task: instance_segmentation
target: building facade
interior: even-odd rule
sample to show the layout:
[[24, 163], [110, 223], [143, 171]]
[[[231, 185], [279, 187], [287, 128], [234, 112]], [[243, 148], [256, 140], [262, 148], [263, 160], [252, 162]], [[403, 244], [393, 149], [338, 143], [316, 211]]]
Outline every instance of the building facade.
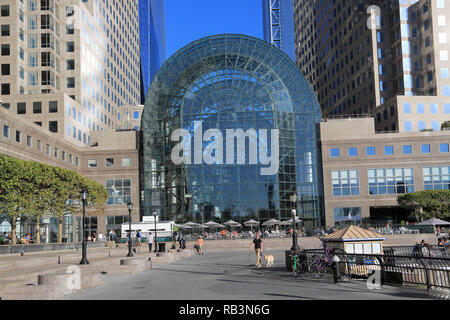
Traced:
[[263, 14], [263, 24], [264, 40], [270, 43], [284, 52], [295, 62], [295, 42], [294, 31], [293, 0], [262, 0]]
[[383, 226], [388, 222], [396, 224], [413, 219], [408, 211], [398, 207], [397, 196], [403, 194], [426, 190], [433, 190], [450, 189], [450, 155], [449, 151], [450, 131], [394, 133], [376, 133], [374, 119], [370, 118], [355, 119], [329, 120], [321, 123], [322, 160], [324, 188], [326, 227], [331, 227], [349, 224], [369, 224]]
[[139, 0], [139, 23], [141, 70], [141, 103], [144, 104], [148, 89], [152, 80], [161, 66], [164, 62], [166, 58], [165, 22], [164, 0]]
[[321, 1], [295, 0], [295, 23], [297, 50], [297, 63], [316, 92], [324, 117], [328, 118], [343, 115], [370, 114], [377, 119], [376, 131], [389, 131], [408, 132], [428, 129], [439, 130], [442, 123], [448, 119], [448, 101], [450, 94], [448, 53], [450, 49], [448, 27], [450, 4], [443, 0], [418, 0], [390, 1], [384, 0], [368, 2], [356, 0]]
[[[143, 196], [141, 203], [142, 215], [150, 215], [156, 209], [163, 219], [183, 222], [193, 218], [198, 222], [212, 220], [223, 222], [231, 219], [242, 222], [252, 218], [264, 221], [274, 218], [281, 219], [292, 218], [290, 195], [296, 194], [301, 205], [298, 209], [300, 217], [309, 228], [320, 224], [322, 209], [317, 129], [321, 118], [319, 107], [312, 92], [297, 68], [287, 55], [267, 42], [246, 36], [225, 34], [200, 39], [181, 49], [164, 64], [153, 81], [145, 104], [142, 122], [143, 145], [141, 166], [142, 172], [141, 180]], [[278, 170], [265, 174], [263, 170], [278, 161]], [[273, 160], [270, 164], [262, 152], [269, 150]], [[239, 129], [244, 137], [240, 140], [234, 136]], [[274, 129], [279, 130], [279, 139], [272, 135]], [[237, 155], [237, 144], [245, 148]], [[258, 140], [259, 158], [255, 153]], [[183, 158], [181, 162], [175, 159], [181, 154]], [[183, 148], [179, 150], [181, 137]]]

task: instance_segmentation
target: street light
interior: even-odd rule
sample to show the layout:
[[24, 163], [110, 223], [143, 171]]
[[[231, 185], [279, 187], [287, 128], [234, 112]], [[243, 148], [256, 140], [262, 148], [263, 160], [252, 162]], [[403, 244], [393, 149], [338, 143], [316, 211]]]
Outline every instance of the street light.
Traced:
[[131, 230], [131, 226], [132, 218], [131, 214], [133, 207], [133, 203], [129, 202], [127, 205], [127, 206], [129, 213], [129, 228], [128, 245], [128, 253], [127, 257], [133, 257], [132, 248], [132, 243]]
[[298, 251], [297, 237], [297, 233], [295, 227], [296, 207], [297, 199], [297, 195], [298, 194], [294, 193], [290, 195], [290, 199], [292, 206], [292, 217], [293, 221], [292, 223], [293, 233], [292, 237], [293, 243], [291, 250], [292, 251]]
[[82, 233], [83, 237], [82, 246], [82, 258], [80, 262], [81, 265], [89, 264], [89, 263], [86, 256], [87, 252], [86, 251], [86, 240], [85, 221], [86, 212], [87, 200], [87, 196], [88, 192], [86, 190], [82, 190], [81, 193], [81, 197], [83, 205], [83, 209], [82, 226]]
[[154, 210], [151, 212], [153, 213], [155, 228], [155, 239], [154, 237], [155, 248], [154, 252], [157, 252], [157, 226], [156, 222], [157, 212], [158, 211]]

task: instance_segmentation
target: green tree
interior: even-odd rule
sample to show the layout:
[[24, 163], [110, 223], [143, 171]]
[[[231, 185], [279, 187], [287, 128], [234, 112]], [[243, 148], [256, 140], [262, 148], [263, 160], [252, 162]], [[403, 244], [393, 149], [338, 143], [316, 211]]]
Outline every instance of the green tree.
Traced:
[[17, 243], [16, 238], [16, 224], [18, 218], [25, 214], [27, 206], [28, 208], [29, 206], [28, 202], [30, 197], [23, 197], [29, 191], [30, 187], [27, 183], [24, 183], [23, 174], [27, 169], [25, 161], [13, 159], [0, 154], [0, 212], [7, 215], [10, 219], [11, 227], [11, 238], [13, 246]]
[[413, 193], [400, 195], [398, 197], [398, 201], [399, 205], [409, 210], [422, 218], [427, 219], [434, 217], [442, 219], [450, 219], [450, 190], [429, 190], [425, 191], [421, 191]]

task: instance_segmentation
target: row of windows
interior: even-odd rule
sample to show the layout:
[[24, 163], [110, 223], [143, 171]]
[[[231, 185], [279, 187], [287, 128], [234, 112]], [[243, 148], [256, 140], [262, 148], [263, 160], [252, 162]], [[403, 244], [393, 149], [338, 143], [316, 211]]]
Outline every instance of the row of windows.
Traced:
[[[378, 169], [368, 169], [368, 179], [369, 195], [383, 195], [387, 194], [391, 195], [411, 193], [415, 192], [414, 172], [412, 168], [382, 168]], [[333, 196], [360, 196], [359, 170], [336, 170], [332, 172], [332, 186]], [[424, 190], [446, 190], [450, 189], [450, 166], [445, 166], [441, 167], [423, 167]]]
[[[430, 144], [422, 144], [420, 147], [420, 154], [430, 154], [432, 151]], [[413, 153], [413, 149], [412, 145], [403, 145], [401, 151], [403, 155], [410, 155]], [[393, 155], [395, 154], [394, 150], [394, 146], [384, 146], [383, 151], [383, 155]], [[340, 148], [331, 148], [330, 151], [330, 156], [333, 158], [337, 158], [341, 156]], [[352, 147], [347, 149], [347, 155], [350, 157], [354, 157], [358, 156], [358, 148]], [[366, 147], [365, 152], [365, 156], [376, 156], [376, 147]], [[449, 153], [449, 144], [439, 144], [439, 153]]]
[[[427, 113], [434, 114], [438, 114], [440, 109], [439, 104], [435, 103], [432, 103], [428, 106], [426, 108], [424, 103], [417, 103], [415, 107], [416, 108], [413, 108], [411, 103], [404, 103], [403, 106], [403, 113], [406, 114], [410, 114], [414, 112], [418, 114], [423, 114]], [[442, 110], [444, 114], [450, 114], [450, 104], [444, 104]]]
[[[52, 156], [57, 159], [60, 157], [62, 161], [68, 161], [72, 164], [74, 164], [74, 157], [71, 153], [67, 155], [66, 151], [61, 150], [57, 147], [53, 147], [53, 155], [51, 151], [52, 147], [48, 144], [45, 144], [45, 151], [48, 156]], [[3, 125], [3, 136], [6, 140], [11, 138], [11, 128], [7, 125]], [[15, 134], [14, 138], [16, 142], [21, 144], [23, 139], [23, 134], [20, 130], [15, 130]], [[33, 148], [33, 137], [29, 135], [26, 135], [26, 144], [28, 148]], [[40, 139], [36, 139], [36, 150], [43, 153], [43, 143]], [[75, 165], [79, 167], [79, 157], [75, 157]]]
[[[110, 168], [115, 166], [115, 158], [106, 158], [105, 161], [105, 167], [106, 167]], [[131, 167], [131, 158], [122, 158], [121, 161], [121, 166], [124, 167]], [[98, 166], [98, 160], [96, 159], [89, 159], [88, 162], [88, 168], [97, 168]]]

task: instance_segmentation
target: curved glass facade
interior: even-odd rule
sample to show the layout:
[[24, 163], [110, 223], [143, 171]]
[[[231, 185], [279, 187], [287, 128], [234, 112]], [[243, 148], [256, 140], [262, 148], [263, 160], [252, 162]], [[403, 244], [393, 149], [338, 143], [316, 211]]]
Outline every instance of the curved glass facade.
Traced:
[[[193, 220], [200, 222], [211, 220], [222, 222], [231, 219], [242, 222], [252, 218], [263, 222], [272, 218], [287, 219], [292, 217], [290, 195], [296, 192], [298, 196], [297, 206], [300, 217], [310, 222], [311, 226], [320, 223], [321, 211], [319, 158], [317, 135], [321, 115], [316, 98], [295, 64], [282, 51], [259, 39], [241, 35], [226, 34], [203, 38], [188, 45], [177, 52], [163, 65], [152, 83], [148, 93], [142, 118], [143, 144], [141, 159], [141, 207], [143, 215], [150, 215], [155, 208], [164, 219], [182, 222]], [[172, 153], [180, 140], [172, 141], [172, 133], [183, 128], [191, 139], [188, 144], [183, 140], [184, 149], [182, 154], [191, 160], [176, 165]], [[278, 146], [278, 172], [273, 175], [263, 175], [261, 169], [266, 167], [261, 151], [262, 145], [272, 156]], [[238, 154], [236, 140], [231, 140], [232, 149], [227, 149], [229, 142], [227, 130], [240, 130], [250, 134], [245, 141], [245, 154]], [[255, 140], [259, 142], [258, 161], [254, 161], [250, 147]], [[221, 153], [215, 149], [211, 153], [212, 145], [223, 147], [227, 154], [220, 158]], [[279, 140], [270, 134], [273, 128], [279, 131]], [[208, 152], [215, 157], [213, 161], [205, 161]], [[233, 162], [228, 162], [228, 154], [234, 151]], [[205, 137], [212, 130], [220, 135]], [[199, 162], [195, 160], [198, 154], [204, 158]], [[267, 129], [267, 137], [263, 133], [261, 129]]]

